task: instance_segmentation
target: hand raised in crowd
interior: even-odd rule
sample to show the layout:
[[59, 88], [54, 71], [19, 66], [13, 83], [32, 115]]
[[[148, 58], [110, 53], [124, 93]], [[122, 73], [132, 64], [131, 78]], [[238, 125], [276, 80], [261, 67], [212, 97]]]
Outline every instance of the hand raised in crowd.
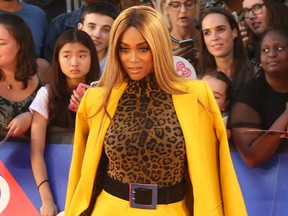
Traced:
[[199, 58], [199, 50], [196, 48], [191, 46], [187, 46], [182, 48], [179, 46], [175, 46], [172, 48], [173, 54], [174, 56], [178, 56], [182, 57], [186, 59], [194, 66], [196, 66], [198, 64]]
[[245, 46], [247, 44], [245, 43], [249, 40], [247, 28], [246, 27], [244, 21], [240, 21], [242, 22], [239, 22], [239, 26], [240, 32], [242, 39], [242, 40]]
[[73, 90], [73, 94], [71, 96], [70, 101], [70, 105], [72, 105], [75, 111], [79, 109], [78, 108], [80, 104], [81, 100], [83, 96], [83, 94], [79, 94], [76, 90]]

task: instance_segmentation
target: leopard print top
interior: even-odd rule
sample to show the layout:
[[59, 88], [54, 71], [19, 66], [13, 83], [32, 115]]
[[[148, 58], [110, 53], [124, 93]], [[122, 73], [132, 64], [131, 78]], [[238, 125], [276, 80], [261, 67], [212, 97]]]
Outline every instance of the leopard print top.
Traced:
[[111, 124], [106, 133], [104, 146], [106, 154], [109, 160], [108, 167], [108, 175], [115, 179], [124, 183], [134, 182], [148, 184], [157, 183], [159, 187], [163, 187], [173, 185], [179, 182], [184, 178], [184, 174], [186, 167], [186, 153], [184, 140], [181, 128], [175, 112], [172, 100], [172, 96], [160, 89], [156, 81], [155, 75], [153, 74], [139, 81], [129, 80], [127, 87], [120, 100]]

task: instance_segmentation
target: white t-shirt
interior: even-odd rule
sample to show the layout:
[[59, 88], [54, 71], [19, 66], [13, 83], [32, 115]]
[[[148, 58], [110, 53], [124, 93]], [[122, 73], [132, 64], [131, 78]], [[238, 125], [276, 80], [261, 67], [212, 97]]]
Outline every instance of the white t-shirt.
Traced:
[[48, 96], [49, 84], [44, 85], [46, 86], [41, 87], [38, 91], [36, 96], [33, 101], [29, 107], [31, 113], [33, 114], [34, 112], [35, 111], [42, 115], [44, 118], [48, 120], [49, 116], [48, 115]]

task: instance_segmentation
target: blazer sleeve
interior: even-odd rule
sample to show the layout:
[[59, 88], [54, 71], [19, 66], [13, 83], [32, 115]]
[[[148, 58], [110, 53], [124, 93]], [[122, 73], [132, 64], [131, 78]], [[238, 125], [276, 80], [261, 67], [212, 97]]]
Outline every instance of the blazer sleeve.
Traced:
[[235, 215], [243, 216], [247, 215], [246, 209], [244, 201], [241, 190], [234, 167], [230, 152], [228, 140], [225, 127], [220, 111], [216, 102], [212, 91], [206, 82], [205, 84], [208, 98], [209, 109], [215, 114], [211, 115], [212, 124], [215, 130], [216, 137], [219, 142], [219, 153], [218, 151], [219, 157], [220, 167], [219, 174], [220, 178], [224, 212], [224, 215]]
[[86, 111], [87, 95], [89, 94], [84, 94], [79, 107], [76, 117], [75, 131], [74, 138], [73, 147], [73, 151], [69, 174], [67, 189], [65, 208], [65, 212], [69, 211], [73, 196], [77, 188], [81, 175], [82, 164], [85, 152], [85, 149], [89, 132], [89, 127], [87, 117], [88, 119], [87, 109]]

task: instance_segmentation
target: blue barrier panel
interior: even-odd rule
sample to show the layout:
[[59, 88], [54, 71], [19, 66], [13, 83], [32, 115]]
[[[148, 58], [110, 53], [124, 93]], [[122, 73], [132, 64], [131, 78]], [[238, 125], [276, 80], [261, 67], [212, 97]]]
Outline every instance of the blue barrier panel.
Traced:
[[282, 153], [278, 153], [273, 156], [268, 162], [261, 166], [257, 168], [249, 168], [243, 161], [238, 152], [231, 152], [231, 155], [244, 198], [247, 210], [249, 216], [288, 216], [288, 171], [287, 173], [288, 165], [288, 154]]
[[[288, 215], [288, 174], [287, 170], [288, 166], [288, 153], [276, 153], [270, 161], [256, 169], [250, 168], [244, 163], [238, 152], [231, 152], [232, 159], [243, 194], [249, 216], [284, 216]], [[7, 142], [0, 147], [0, 205], [3, 199], [4, 194], [1, 187], [1, 180], [6, 177], [1, 166], [8, 170], [11, 175], [26, 195], [28, 200], [35, 208], [38, 212], [41, 205], [41, 199], [32, 173], [30, 161], [30, 144], [22, 142]], [[51, 188], [54, 196], [55, 201], [60, 212], [64, 209], [66, 191], [69, 169], [72, 153], [72, 144], [46, 144], [45, 156]], [[6, 214], [0, 206], [0, 216], [11, 216], [11, 214]], [[25, 213], [20, 216], [35, 216], [37, 215]], [[19, 204], [20, 200], [16, 200], [15, 204]], [[12, 198], [9, 202], [15, 202]], [[7, 211], [9, 205], [14, 203], [8, 203]], [[6, 179], [9, 185], [10, 180]]]
[[[16, 181], [38, 211], [41, 206], [41, 200], [34, 178], [31, 167], [30, 158], [30, 143], [12, 142], [5, 142], [0, 148], [0, 160], [11, 174]], [[67, 182], [71, 158], [72, 152], [72, 144], [47, 144], [45, 152], [45, 159], [47, 167], [51, 189], [53, 193], [56, 204], [58, 208], [61, 212], [64, 208], [66, 192]], [[0, 173], [1, 175], [1, 168]], [[1, 201], [1, 195], [0, 198]]]

